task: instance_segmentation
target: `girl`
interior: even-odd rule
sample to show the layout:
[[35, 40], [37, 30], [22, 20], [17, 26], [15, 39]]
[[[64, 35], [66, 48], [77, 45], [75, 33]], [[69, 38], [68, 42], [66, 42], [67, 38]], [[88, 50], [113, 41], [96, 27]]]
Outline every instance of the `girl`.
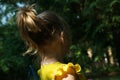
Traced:
[[79, 65], [78, 64], [74, 65], [71, 63], [66, 64], [62, 63], [61, 62], [62, 59], [69, 50], [70, 43], [71, 39], [70, 41], [69, 27], [68, 26], [63, 19], [54, 13], [50, 11], [46, 11], [41, 13], [42, 14], [36, 15], [36, 14], [35, 8], [34, 10], [32, 6], [28, 6], [20, 9], [17, 14], [17, 22], [20, 33], [22, 38], [27, 45], [28, 47], [27, 52], [26, 50], [25, 54], [35, 54], [41, 57], [41, 67], [38, 71], [38, 75], [40, 76], [41, 80], [86, 80], [79, 72], [81, 69]]

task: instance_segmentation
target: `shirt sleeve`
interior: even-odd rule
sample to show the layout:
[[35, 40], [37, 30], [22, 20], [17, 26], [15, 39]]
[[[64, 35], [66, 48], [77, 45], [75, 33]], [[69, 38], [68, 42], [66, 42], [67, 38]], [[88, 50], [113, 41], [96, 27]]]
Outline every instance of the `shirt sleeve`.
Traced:
[[[75, 76], [75, 77], [78, 76], [78, 75], [81, 70], [81, 68], [79, 64], [72, 65], [74, 64], [71, 63], [67, 63], [69, 64], [64, 64], [58, 67], [55, 73], [54, 78], [53, 80], [61, 80], [66, 77], [67, 77], [68, 74]], [[77, 78], [77, 80], [78, 80], [78, 79]], [[83, 80], [84, 80], [84, 79], [83, 78]]]

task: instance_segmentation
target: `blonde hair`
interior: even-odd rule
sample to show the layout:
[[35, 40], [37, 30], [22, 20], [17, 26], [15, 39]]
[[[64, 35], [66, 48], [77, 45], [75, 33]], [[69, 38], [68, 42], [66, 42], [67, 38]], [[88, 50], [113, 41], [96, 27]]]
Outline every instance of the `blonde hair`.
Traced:
[[40, 50], [40, 46], [46, 45], [48, 41], [52, 41], [56, 36], [60, 34], [61, 31], [65, 31], [68, 35], [66, 28], [67, 30], [67, 23], [66, 25], [65, 21], [61, 20], [63, 19], [61, 18], [54, 13], [50, 11], [45, 11], [38, 15], [37, 16], [36, 10], [32, 7], [34, 6], [28, 6], [21, 8], [17, 13], [17, 20], [18, 28], [20, 32], [21, 36], [24, 41], [28, 46], [28, 48], [26, 52], [25, 53], [25, 54], [36, 53]]

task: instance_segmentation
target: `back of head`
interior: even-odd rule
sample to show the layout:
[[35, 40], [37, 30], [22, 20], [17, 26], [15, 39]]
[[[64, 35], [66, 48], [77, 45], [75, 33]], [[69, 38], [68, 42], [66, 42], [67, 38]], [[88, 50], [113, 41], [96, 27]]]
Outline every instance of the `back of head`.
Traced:
[[63, 31], [67, 32], [66, 29], [67, 26], [65, 22], [58, 16], [54, 13], [50, 11], [46, 11], [41, 13], [42, 14], [36, 15], [36, 12], [34, 8], [33, 10], [33, 6], [26, 6], [28, 7], [24, 7], [19, 10], [17, 14], [17, 22], [19, 30], [23, 40], [24, 40], [24, 41], [28, 46], [29, 47], [25, 54], [27, 54], [34, 51], [34, 53], [36, 53], [41, 49], [39, 48], [47, 44], [60, 34], [61, 31]]

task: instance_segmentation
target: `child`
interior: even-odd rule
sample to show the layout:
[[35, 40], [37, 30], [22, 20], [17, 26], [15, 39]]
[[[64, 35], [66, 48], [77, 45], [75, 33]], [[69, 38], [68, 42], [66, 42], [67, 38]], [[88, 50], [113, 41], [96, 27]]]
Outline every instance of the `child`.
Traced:
[[46, 11], [41, 13], [42, 14], [36, 15], [36, 14], [35, 8], [34, 10], [32, 6], [27, 6], [29, 7], [24, 7], [19, 10], [17, 14], [17, 22], [20, 33], [22, 37], [22, 38], [27, 45], [28, 47], [27, 52], [26, 50], [25, 54], [30, 54], [32, 53], [37, 55], [41, 57], [41, 67], [38, 71], [38, 75], [40, 76], [41, 80], [86, 80], [79, 72], [81, 69], [79, 65], [78, 64], [74, 65], [71, 63], [66, 64], [62, 63], [61, 62], [62, 58], [68, 53], [70, 44], [70, 39], [69, 28], [68, 26], [63, 19], [54, 13], [50, 11]]

